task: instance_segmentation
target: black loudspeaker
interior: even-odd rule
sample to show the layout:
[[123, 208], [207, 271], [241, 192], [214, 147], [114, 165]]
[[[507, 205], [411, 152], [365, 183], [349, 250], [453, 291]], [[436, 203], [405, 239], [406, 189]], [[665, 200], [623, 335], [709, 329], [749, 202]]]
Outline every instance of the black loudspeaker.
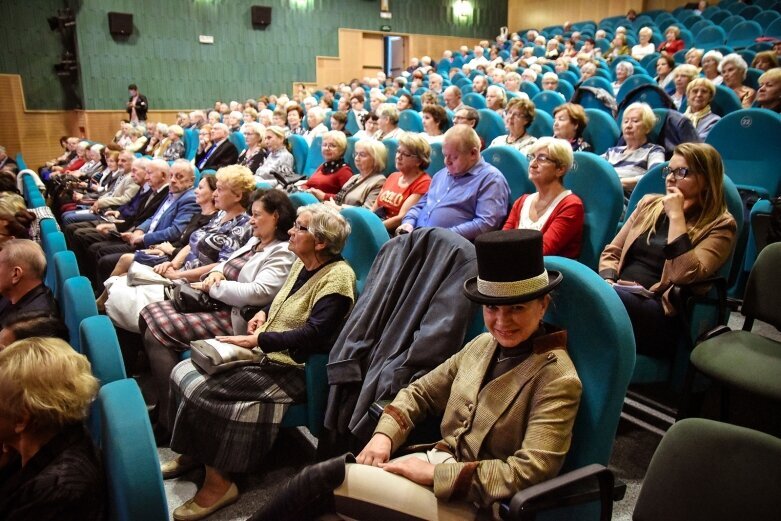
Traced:
[[262, 29], [266, 29], [271, 23], [272, 9], [270, 6], [251, 6], [251, 18], [253, 27]]
[[111, 35], [127, 36], [131, 35], [133, 31], [133, 15], [128, 13], [108, 12], [109, 30]]

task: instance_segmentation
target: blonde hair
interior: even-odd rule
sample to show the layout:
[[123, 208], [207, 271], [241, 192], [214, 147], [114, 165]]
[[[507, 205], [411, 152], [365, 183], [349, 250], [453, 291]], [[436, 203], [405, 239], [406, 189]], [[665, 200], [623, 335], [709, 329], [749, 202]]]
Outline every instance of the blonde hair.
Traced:
[[170, 132], [174, 132], [177, 136], [181, 137], [184, 135], [184, 131], [182, 127], [181, 126], [177, 124], [173, 124], [168, 127], [168, 131]]
[[[566, 174], [570, 169], [574, 161], [574, 157], [572, 147], [567, 140], [546, 136], [537, 140], [530, 148], [530, 152], [535, 153], [543, 148], [547, 148], [550, 159], [554, 160], [559, 167], [564, 167]], [[560, 179], [564, 179], [562, 175]]]
[[347, 239], [351, 232], [351, 226], [338, 210], [322, 203], [310, 205], [299, 207], [297, 211], [297, 215], [302, 215], [304, 213], [310, 213], [310, 221], [308, 227], [309, 232], [318, 240], [326, 244], [325, 252], [332, 257], [341, 254]]
[[576, 124], [576, 130], [575, 137], [579, 139], [582, 135], [588, 122], [588, 117], [584, 109], [581, 105], [568, 102], [559, 106], [554, 109], [553, 113], [554, 119], [558, 113], [563, 111], [567, 113], [568, 118]]
[[240, 203], [242, 207], [247, 208], [249, 204], [250, 195], [255, 190], [256, 184], [256, 180], [252, 172], [246, 166], [238, 165], [230, 165], [219, 169], [216, 173], [217, 181], [225, 183], [231, 191], [242, 197]]
[[344, 155], [347, 145], [347, 138], [343, 131], [331, 130], [322, 134], [322, 141], [320, 142], [325, 142], [326, 139], [330, 139], [334, 141], [338, 149], [340, 149], [340, 155]]
[[399, 113], [397, 108], [395, 104], [389, 103], [383, 103], [377, 108], [376, 112], [379, 118], [380, 117], [386, 116], [394, 125], [397, 125], [399, 120]]
[[404, 146], [421, 161], [420, 168], [425, 170], [430, 165], [431, 147], [427, 140], [419, 134], [405, 133], [399, 139], [399, 146]]
[[680, 75], [685, 76], [691, 79], [698, 75], [699, 72], [696, 66], [689, 64], [681, 64], [676, 67], [673, 71], [673, 77]]
[[98, 380], [91, 374], [91, 366], [86, 357], [78, 353], [62, 339], [33, 337], [14, 342], [0, 352], [0, 415], [15, 420], [22, 420], [29, 416], [29, 425], [32, 430], [59, 429], [66, 425], [82, 421], [87, 417], [90, 405], [97, 393], [99, 386]]
[[[693, 226], [687, 229], [687, 234], [691, 239], [701, 230], [722, 215], [727, 209], [723, 186], [724, 169], [721, 157], [717, 150], [709, 144], [703, 143], [683, 143], [676, 146], [673, 154], [683, 157], [691, 174], [704, 176], [705, 185], [699, 196], [699, 206], [700, 212]], [[641, 234], [647, 231], [651, 231], [648, 237], [656, 232], [656, 225], [664, 210], [663, 196], [659, 195], [649, 206], [644, 214], [638, 218]]]
[[641, 114], [641, 118], [646, 135], [652, 130], [657, 121], [657, 118], [652, 109], [648, 104], [640, 102], [635, 102], [627, 106], [623, 113], [622, 120], [622, 132], [623, 130], [623, 122], [631, 111], [636, 110], [640, 110]]
[[385, 169], [387, 161], [388, 152], [385, 146], [382, 142], [372, 139], [365, 138], [360, 140], [355, 143], [355, 151], [357, 152], [359, 147], [366, 152], [372, 158], [373, 162], [372, 174], [382, 173]]
[[686, 93], [688, 97], [690, 90], [696, 87], [704, 87], [710, 92], [711, 100], [715, 96], [716, 88], [715, 84], [710, 80], [706, 78], [702, 77], [692, 79], [687, 86]]

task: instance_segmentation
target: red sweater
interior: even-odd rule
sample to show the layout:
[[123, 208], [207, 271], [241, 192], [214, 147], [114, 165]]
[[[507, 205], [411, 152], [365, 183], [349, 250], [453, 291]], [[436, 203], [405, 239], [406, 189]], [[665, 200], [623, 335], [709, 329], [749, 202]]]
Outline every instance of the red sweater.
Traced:
[[[584, 217], [584, 208], [581, 200], [576, 194], [570, 194], [560, 201], [553, 211], [541, 230], [543, 234], [543, 255], [554, 255], [577, 259], [580, 254], [582, 240]], [[505, 230], [518, 228], [521, 209], [528, 194], [520, 197], [514, 204], [503, 228]]]
[[339, 191], [342, 187], [354, 174], [348, 165], [346, 165], [331, 174], [324, 173], [321, 165], [303, 186], [305, 188], [312, 188], [322, 190], [325, 194], [324, 200], [331, 200]]
[[677, 39], [670, 42], [666, 40], [659, 45], [658, 50], [660, 52], [665, 51], [671, 56], [683, 49], [685, 44], [682, 39]]

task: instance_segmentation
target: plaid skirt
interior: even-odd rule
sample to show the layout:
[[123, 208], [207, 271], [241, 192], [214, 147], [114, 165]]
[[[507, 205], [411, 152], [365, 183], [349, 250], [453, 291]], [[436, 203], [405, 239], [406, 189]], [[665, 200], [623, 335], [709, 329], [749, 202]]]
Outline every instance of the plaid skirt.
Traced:
[[171, 449], [224, 472], [244, 472], [257, 471], [276, 438], [283, 418], [290, 405], [306, 399], [305, 370], [294, 366], [278, 364], [244, 366], [213, 375], [206, 374], [188, 359], [177, 365], [172, 372], [170, 383], [170, 423], [172, 430]]
[[199, 340], [234, 334], [231, 319], [231, 308], [215, 312], [180, 313], [174, 307], [173, 302], [167, 300], [150, 304], [143, 308], [140, 315], [139, 326], [142, 334], [147, 327], [151, 334], [163, 345], [176, 351], [184, 351], [190, 349], [190, 341]]

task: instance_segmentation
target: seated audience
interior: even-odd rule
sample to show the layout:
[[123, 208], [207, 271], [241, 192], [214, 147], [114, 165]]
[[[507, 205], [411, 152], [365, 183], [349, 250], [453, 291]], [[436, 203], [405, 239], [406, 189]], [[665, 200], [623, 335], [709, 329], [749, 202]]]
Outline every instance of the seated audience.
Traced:
[[396, 104], [396, 108], [399, 113], [405, 110], [413, 109], [413, 99], [411, 95], [406, 93], [401, 93], [398, 97]]
[[346, 128], [347, 121], [348, 119], [347, 112], [341, 111], [337, 111], [331, 113], [330, 120], [331, 130], [335, 130], [343, 132], [349, 138], [352, 134]]
[[137, 126], [131, 126], [128, 130], [128, 135], [130, 139], [128, 143], [124, 145], [123, 149], [133, 153], [142, 152], [146, 146], [147, 138], [145, 135], [145, 128], [141, 125]]
[[279, 126], [266, 127], [264, 142], [267, 156], [260, 167], [255, 171], [255, 175], [259, 180], [270, 183], [273, 185], [279, 184], [285, 186], [291, 182], [297, 177], [295, 171], [295, 159], [288, 148], [289, 144], [287, 141], [285, 129]]
[[671, 57], [684, 48], [685, 43], [680, 37], [680, 29], [674, 25], [670, 25], [665, 31], [665, 40], [658, 46], [657, 50], [664, 56], [669, 56]]
[[459, 87], [452, 85], [445, 89], [443, 96], [445, 104], [447, 109], [454, 113], [465, 107], [464, 103], [462, 101], [462, 93]]
[[508, 103], [505, 115], [505, 121], [508, 132], [508, 134], [497, 137], [491, 142], [490, 146], [507, 145], [514, 147], [524, 154], [528, 153], [532, 145], [536, 142], [536, 138], [527, 132], [528, 127], [532, 124], [536, 112], [534, 103], [528, 99], [520, 98], [514, 98]]
[[200, 171], [207, 170], [216, 170], [225, 166], [231, 165], [237, 162], [239, 153], [237, 149], [229, 139], [229, 130], [228, 126], [222, 123], [216, 123], [211, 126], [210, 136], [211, 144], [200, 159], [196, 158], [196, 166]]
[[751, 67], [767, 72], [771, 69], [779, 67], [779, 59], [773, 51], [764, 51], [757, 53], [753, 60], [752, 59]]
[[619, 33], [614, 36], [611, 46], [603, 57], [610, 63], [620, 56], [630, 55], [631, 51], [627, 44], [626, 34]]
[[542, 81], [542, 90], [556, 91], [559, 83], [558, 75], [554, 72], [547, 72], [543, 74]]
[[169, 128], [167, 124], [160, 122], [153, 126], [152, 129], [151, 135], [143, 153], [154, 158], [162, 158], [163, 154], [167, 149], [170, 142], [168, 135]]
[[715, 95], [716, 89], [715, 85], [711, 81], [703, 77], [692, 79], [687, 86], [686, 97], [688, 105], [686, 110], [683, 115], [690, 120], [695, 128], [701, 140], [705, 141], [710, 131], [721, 118], [720, 116], [712, 112], [710, 104]]
[[100, 384], [91, 373], [89, 361], [61, 339], [36, 337], [15, 342], [0, 351], [0, 425], [0, 442], [3, 448], [3, 464], [0, 468], [0, 518], [10, 521], [25, 520], [70, 520], [101, 521], [108, 518], [109, 504], [106, 480], [101, 459], [84, 425]]
[[70, 334], [64, 322], [58, 317], [50, 312], [41, 310], [13, 314], [0, 322], [0, 351], [17, 341], [33, 337], [48, 337], [57, 338], [69, 343]]
[[507, 92], [516, 92], [516, 93], [520, 91], [520, 86], [522, 81], [521, 77], [518, 73], [513, 71], [506, 74], [504, 84]]
[[379, 118], [375, 112], [371, 111], [364, 114], [361, 122], [362, 130], [359, 130], [354, 136], [361, 139], [366, 138], [374, 138], [374, 136], [379, 129]]
[[4, 321], [15, 315], [33, 311], [41, 311], [57, 315], [58, 308], [51, 291], [43, 283], [47, 263], [42, 248], [36, 243], [28, 239], [18, 239], [14, 238], [0, 243], [0, 290], [0, 320]]
[[724, 56], [717, 50], [712, 50], [705, 53], [701, 59], [702, 73], [703, 76], [713, 82], [714, 85], [722, 85], [723, 79], [719, 70], [719, 65]]
[[428, 143], [441, 142], [444, 137], [444, 133], [448, 124], [447, 114], [444, 108], [436, 104], [431, 105], [425, 105], [421, 111], [424, 132], [420, 134]]
[[263, 163], [266, 155], [262, 145], [266, 133], [266, 129], [262, 124], [251, 121], [242, 125], [241, 130], [246, 142], [247, 148], [240, 153], [237, 160], [237, 164], [246, 167], [253, 173], [257, 171]]
[[687, 64], [683, 64], [676, 67], [673, 72], [675, 89], [671, 96], [676, 109], [680, 110], [686, 98], [687, 88], [691, 80], [698, 76], [699, 72], [696, 66]]
[[580, 105], [572, 103], [566, 103], [554, 109], [553, 137], [565, 140], [571, 144], [572, 151], [592, 151], [591, 145], [583, 139], [582, 135], [588, 122], [588, 118], [584, 108]]
[[358, 91], [354, 91], [350, 97], [350, 109], [353, 113], [360, 130], [363, 130], [363, 119], [368, 112], [365, 108], [365, 92], [361, 89]]
[[396, 172], [392, 173], [384, 183], [378, 197], [371, 208], [374, 213], [380, 217], [389, 233], [393, 234], [410, 208], [417, 204], [421, 197], [428, 191], [432, 178], [424, 171], [430, 165], [430, 147], [428, 142], [422, 135], [408, 134], [400, 138], [395, 159]]
[[3, 192], [0, 196], [0, 246], [7, 241], [13, 239], [29, 239], [31, 235], [31, 228], [34, 224], [36, 217], [32, 212], [28, 211], [23, 198], [18, 194], [10, 192]]
[[563, 187], [563, 179], [573, 164], [573, 156], [571, 147], [568, 142], [562, 139], [543, 137], [532, 146], [529, 156], [529, 178], [538, 190], [534, 193], [523, 195], [515, 202], [503, 227], [504, 230], [521, 229], [531, 229], [541, 231], [543, 235], [543, 254], [562, 256], [577, 259], [580, 253], [583, 229], [584, 211], [582, 202], [579, 197]]
[[669, 296], [674, 285], [691, 285], [713, 276], [730, 257], [737, 236], [736, 222], [727, 209], [723, 187], [723, 165], [719, 153], [708, 144], [686, 143], [677, 146], [668, 166], [663, 169], [667, 190], [665, 195], [646, 195], [639, 203], [617, 235], [602, 253], [598, 273], [611, 284], [624, 304], [631, 319], [638, 353], [653, 356], [664, 356], [673, 353], [680, 334], [687, 334], [677, 316], [682, 310], [676, 309]]
[[310, 129], [303, 134], [309, 144], [317, 137], [321, 136], [329, 130], [324, 123], [325, 117], [325, 111], [317, 105], [308, 110], [306, 115], [308, 128]]
[[169, 141], [168, 147], [164, 151], [162, 155], [163, 159], [170, 162], [184, 157], [185, 153], [185, 145], [182, 139], [184, 135], [184, 129], [180, 126], [175, 124], [168, 127], [168, 132], [167, 136]]
[[726, 55], [719, 64], [719, 71], [723, 78], [724, 85], [734, 91], [744, 108], [750, 108], [753, 103], [756, 96], [756, 91], [750, 87], [743, 84], [746, 78], [748, 66], [743, 57], [736, 53]]
[[[326, 201], [334, 198], [344, 185], [353, 175], [351, 168], [345, 163], [344, 156], [347, 145], [347, 137], [340, 131], [328, 131], [323, 135], [321, 147], [321, 151], [324, 161], [309, 179], [300, 186], [301, 190], [305, 190], [313, 195], [320, 201]], [[395, 112], [395, 108], [392, 104], [388, 106]]]
[[301, 125], [304, 115], [303, 108], [296, 104], [292, 104], [286, 108], [286, 116], [287, 126], [291, 134], [295, 134], [304, 136], [306, 133], [306, 129]]
[[757, 102], [760, 108], [768, 109], [777, 113], [781, 113], [781, 69], [775, 68], [764, 73], [759, 79], [759, 88], [757, 92]]
[[486, 91], [486, 100], [487, 108], [496, 112], [500, 115], [504, 115], [505, 108], [507, 101], [505, 90], [501, 87], [497, 85], [490, 85]]
[[201, 164], [202, 161], [205, 157], [212, 145], [211, 138], [211, 124], [206, 123], [199, 128], [199, 144], [194, 162], [195, 165]]
[[[255, 521], [300, 518], [319, 518], [322, 513], [334, 511], [350, 518], [491, 519], [500, 501], [508, 501], [515, 493], [556, 476], [569, 450], [582, 387], [566, 348], [566, 332], [542, 321], [548, 306], [555, 305], [549, 293], [562, 281], [561, 273], [544, 270], [541, 233], [530, 229], [483, 234], [476, 242], [478, 276], [466, 281], [464, 289], [467, 298], [483, 306], [483, 318], [488, 332], [476, 337], [454, 356], [401, 390], [385, 409], [371, 438], [352, 464], [331, 459], [332, 473], [324, 466], [314, 471], [306, 469], [286, 485], [251, 518]], [[404, 444], [416, 423], [428, 415], [440, 418], [441, 440], [429, 451], [430, 444], [402, 457], [391, 458]], [[321, 494], [308, 493], [312, 488]]]
[[399, 115], [396, 106], [390, 103], [382, 103], [376, 111], [379, 118], [378, 123], [379, 128], [373, 137], [377, 140], [392, 139], [390, 138], [397, 139], [405, 132], [398, 127]]
[[482, 233], [500, 228], [505, 219], [509, 202], [509, 187], [505, 178], [496, 168], [484, 161], [480, 153], [480, 140], [476, 132], [468, 126], [457, 124], [446, 132], [442, 147], [446, 167], [434, 175], [429, 190], [403, 219], [397, 233], [411, 232], [415, 228], [430, 226], [446, 228], [472, 241]]
[[18, 173], [18, 166], [15, 160], [8, 156], [6, 150], [5, 146], [0, 146], [0, 170], [10, 168], [14, 173]]
[[638, 44], [634, 45], [631, 50], [631, 55], [635, 60], [640, 61], [648, 55], [653, 54], [656, 50], [655, 46], [651, 41], [653, 34], [651, 27], [642, 27], [638, 33], [639, 40]]
[[699, 75], [699, 70], [701, 66], [701, 61], [704, 53], [703, 49], [691, 48], [685, 54], [685, 63], [693, 66], [697, 68], [697, 72]]
[[612, 83], [613, 93], [617, 97], [623, 83], [634, 73], [634, 67], [632, 63], [627, 61], [621, 61], [616, 65], [615, 70], [615, 81]]
[[[274, 262], [275, 270], [267, 275], [263, 293], [257, 300], [264, 308], [255, 315], [249, 323], [246, 336], [217, 336], [219, 340], [247, 348], [260, 347], [267, 363], [247, 365], [210, 375], [188, 360], [174, 366], [179, 360], [177, 354], [158, 342], [151, 327], [145, 338], [156, 343], [147, 346], [152, 366], [158, 366], [158, 350], [167, 353], [171, 395], [177, 406], [161, 413], [171, 412], [167, 423], [172, 426], [171, 450], [183, 455], [161, 465], [164, 477], [174, 477], [196, 466], [206, 465], [206, 480], [194, 497], [175, 510], [173, 516], [187, 519], [194, 514], [203, 517], [237, 500], [240, 491], [229, 475], [260, 469], [279, 431], [280, 422], [289, 406], [306, 398], [306, 384], [303, 366], [310, 354], [329, 352], [355, 299], [355, 275], [340, 255], [350, 231], [349, 225], [339, 213], [322, 205], [299, 207], [297, 219], [290, 230], [289, 248], [297, 257], [285, 282], [279, 261]], [[276, 223], [273, 214], [252, 219]]]
[[663, 55], [657, 60], [656, 69], [657, 75], [654, 79], [659, 86], [670, 94], [674, 88], [673, 80], [674, 76], [672, 73], [675, 63], [672, 57]]
[[387, 155], [387, 150], [381, 142], [369, 139], [362, 139], [355, 143], [354, 157], [357, 174], [351, 177], [328, 203], [338, 206], [361, 206], [368, 209], [372, 208], [386, 179], [383, 173], [386, 167]]
[[648, 142], [648, 136], [656, 122], [656, 116], [648, 104], [635, 102], [629, 105], [623, 113], [622, 126], [622, 137], [626, 144], [609, 148], [602, 156], [614, 167], [620, 179], [625, 194], [631, 193], [640, 178], [651, 168], [657, 164], [665, 161], [664, 147]]

